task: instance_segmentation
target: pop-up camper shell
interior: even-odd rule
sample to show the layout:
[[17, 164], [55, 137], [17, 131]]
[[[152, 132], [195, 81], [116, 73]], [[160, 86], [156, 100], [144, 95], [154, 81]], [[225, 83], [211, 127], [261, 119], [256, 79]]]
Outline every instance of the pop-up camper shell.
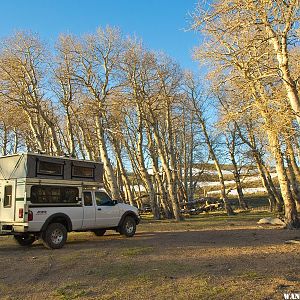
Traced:
[[13, 230], [18, 232], [18, 223], [21, 229], [28, 220], [28, 211], [30, 207], [39, 207], [60, 206], [64, 207], [69, 206], [77, 206], [81, 205], [81, 196], [84, 189], [99, 188], [103, 187], [103, 164], [99, 162], [80, 160], [64, 157], [54, 157], [40, 154], [30, 153], [0, 157], [0, 234], [11, 229], [10, 223], [13, 224]]

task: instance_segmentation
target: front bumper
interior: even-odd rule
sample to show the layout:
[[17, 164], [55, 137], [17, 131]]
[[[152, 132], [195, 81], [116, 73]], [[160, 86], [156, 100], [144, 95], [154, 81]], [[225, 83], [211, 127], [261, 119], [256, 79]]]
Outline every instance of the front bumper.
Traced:
[[136, 225], [138, 225], [139, 224], [141, 220], [141, 216], [139, 215], [137, 215], [136, 218]]

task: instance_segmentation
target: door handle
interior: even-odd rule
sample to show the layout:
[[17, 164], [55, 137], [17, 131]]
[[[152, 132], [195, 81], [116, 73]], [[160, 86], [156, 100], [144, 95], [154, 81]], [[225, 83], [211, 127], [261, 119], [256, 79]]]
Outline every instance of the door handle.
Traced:
[[99, 211], [103, 210], [101, 208], [97, 208], [98, 212]]

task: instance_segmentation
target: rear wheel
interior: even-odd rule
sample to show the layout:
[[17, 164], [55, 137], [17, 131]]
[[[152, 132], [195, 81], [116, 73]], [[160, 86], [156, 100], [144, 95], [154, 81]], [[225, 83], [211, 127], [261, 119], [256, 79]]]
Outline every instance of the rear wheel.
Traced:
[[120, 234], [125, 235], [125, 236], [130, 237], [134, 236], [134, 235], [136, 231], [136, 223], [135, 219], [131, 216], [126, 216], [120, 228]]
[[32, 235], [26, 233], [24, 234], [18, 235], [14, 235], [14, 238], [17, 243], [22, 246], [28, 246], [33, 245], [31, 244], [35, 241], [35, 237], [36, 236]]
[[93, 230], [93, 233], [97, 236], [103, 236], [105, 234], [106, 230], [107, 229], [95, 229], [97, 230]]
[[63, 247], [67, 239], [67, 230], [65, 226], [59, 223], [54, 223], [50, 224], [42, 235], [42, 239], [44, 246], [50, 249], [59, 249]]

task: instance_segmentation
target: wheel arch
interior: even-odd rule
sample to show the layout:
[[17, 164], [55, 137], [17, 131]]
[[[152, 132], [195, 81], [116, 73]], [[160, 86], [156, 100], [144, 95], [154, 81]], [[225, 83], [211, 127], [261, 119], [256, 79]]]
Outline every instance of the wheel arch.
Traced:
[[42, 227], [41, 231], [45, 231], [49, 224], [55, 223], [59, 223], [65, 226], [68, 232], [72, 231], [72, 222], [69, 216], [63, 213], [56, 213], [48, 217]]
[[129, 216], [133, 217], [137, 225], [139, 224], [139, 219], [137, 215], [132, 211], [126, 211], [122, 216], [119, 222], [118, 227], [121, 226], [127, 216]]

